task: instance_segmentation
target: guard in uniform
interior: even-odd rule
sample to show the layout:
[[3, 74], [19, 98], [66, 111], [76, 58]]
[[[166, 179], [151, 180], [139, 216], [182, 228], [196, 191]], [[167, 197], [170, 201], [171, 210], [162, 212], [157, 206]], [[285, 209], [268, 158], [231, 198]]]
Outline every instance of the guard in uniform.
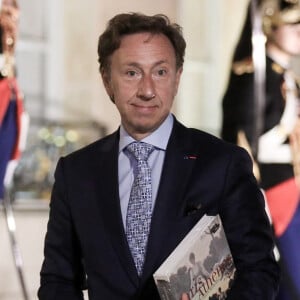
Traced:
[[14, 53], [17, 34], [19, 11], [16, 0], [3, 0], [0, 9], [0, 202], [3, 197], [4, 191], [4, 178], [9, 160], [19, 158], [19, 144], [21, 116], [23, 111], [23, 103], [22, 98], [15, 76]]
[[240, 145], [246, 148], [253, 157], [256, 175], [265, 193], [273, 224], [282, 270], [282, 283], [278, 299], [293, 300], [300, 299], [300, 207], [299, 203], [300, 179], [300, 156], [299, 85], [299, 79], [291, 67], [291, 59], [295, 56], [300, 55], [300, 4], [298, 0], [264, 0], [259, 4], [262, 15], [263, 30], [266, 37], [266, 46], [264, 100], [261, 132], [256, 132], [257, 113], [254, 96], [254, 65], [252, 59], [250, 5], [242, 34], [236, 48], [230, 76], [228, 86], [223, 99], [223, 119], [221, 135], [223, 139]]

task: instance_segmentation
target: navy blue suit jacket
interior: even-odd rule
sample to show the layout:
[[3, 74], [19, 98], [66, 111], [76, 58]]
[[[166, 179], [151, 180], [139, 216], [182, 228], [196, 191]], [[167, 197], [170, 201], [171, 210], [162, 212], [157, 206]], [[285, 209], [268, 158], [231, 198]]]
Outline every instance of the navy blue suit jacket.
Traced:
[[118, 131], [60, 160], [57, 167], [51, 202], [50, 216], [45, 241], [45, 258], [41, 272], [41, 286], [39, 290], [39, 300], [71, 300], [82, 299], [81, 289], [87, 284], [90, 300], [125, 300], [129, 299], [154, 300], [159, 298], [152, 276], [154, 272], [201, 217], [205, 214], [220, 214], [237, 269], [237, 278], [228, 299], [268, 300], [275, 298], [279, 277], [278, 268], [272, 254], [273, 246], [272, 234], [264, 209], [264, 201], [252, 172], [251, 161], [246, 151], [198, 130], [187, 128], [175, 120], [173, 130], [168, 144], [157, 198], [153, 214], [143, 275], [139, 279], [127, 242], [122, 221], [118, 188], [118, 149], [119, 135]]

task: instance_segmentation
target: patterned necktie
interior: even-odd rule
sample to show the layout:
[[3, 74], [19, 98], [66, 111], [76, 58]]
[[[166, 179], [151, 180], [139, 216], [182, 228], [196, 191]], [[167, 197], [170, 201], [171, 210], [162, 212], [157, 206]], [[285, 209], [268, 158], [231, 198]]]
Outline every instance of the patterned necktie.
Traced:
[[136, 267], [138, 274], [141, 276], [144, 262], [148, 236], [150, 227], [152, 210], [152, 191], [151, 170], [147, 162], [150, 153], [154, 150], [154, 146], [140, 142], [132, 142], [126, 149], [134, 156], [137, 161], [137, 166], [131, 191], [127, 210], [126, 225], [126, 233], [128, 242]]

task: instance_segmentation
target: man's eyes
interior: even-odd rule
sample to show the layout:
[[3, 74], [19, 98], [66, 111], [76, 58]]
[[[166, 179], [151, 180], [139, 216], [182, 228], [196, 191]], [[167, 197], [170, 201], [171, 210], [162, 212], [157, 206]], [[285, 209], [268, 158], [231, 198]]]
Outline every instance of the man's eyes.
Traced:
[[[143, 73], [140, 71], [132, 70], [128, 70], [126, 71], [125, 72], [126, 76], [131, 77], [135, 77], [142, 76]], [[156, 69], [158, 70], [153, 70], [152, 75], [153, 73], [153, 76], [161, 77], [166, 76], [168, 72], [167, 71], [166, 69]]]
[[127, 75], [131, 77], [135, 76], [139, 73], [133, 70], [130, 70], [126, 72]]
[[159, 69], [156, 73], [158, 74], [156, 75], [163, 76], [167, 74], [167, 71], [164, 69]]

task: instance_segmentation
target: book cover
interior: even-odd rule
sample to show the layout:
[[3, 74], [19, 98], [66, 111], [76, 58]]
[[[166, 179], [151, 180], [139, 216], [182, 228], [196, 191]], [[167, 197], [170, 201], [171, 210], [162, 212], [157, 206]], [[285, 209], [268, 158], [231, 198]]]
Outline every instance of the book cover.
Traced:
[[233, 282], [235, 274], [235, 268], [233, 260], [219, 215], [215, 216], [210, 216], [204, 215], [163, 263], [153, 275], [159, 293], [162, 300], [180, 300], [183, 293], [187, 294], [190, 300], [207, 300], [226, 299], [226, 295]]

